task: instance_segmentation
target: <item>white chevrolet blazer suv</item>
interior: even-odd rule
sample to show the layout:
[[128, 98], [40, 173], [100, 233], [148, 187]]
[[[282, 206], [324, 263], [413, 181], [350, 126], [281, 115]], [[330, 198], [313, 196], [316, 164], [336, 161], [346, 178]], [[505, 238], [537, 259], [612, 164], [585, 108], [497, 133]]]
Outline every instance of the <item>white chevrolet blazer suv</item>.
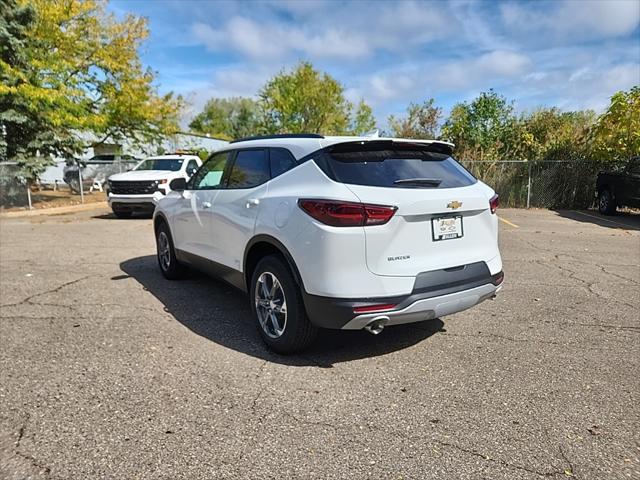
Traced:
[[181, 178], [171, 182], [172, 192], [160, 200], [154, 214], [158, 265], [163, 275], [171, 280], [180, 277], [188, 265], [224, 280], [248, 293], [259, 333], [272, 350], [285, 354], [302, 350], [312, 342], [318, 328], [364, 329], [377, 334], [386, 326], [428, 320], [462, 311], [496, 295], [503, 281], [502, 262], [498, 247], [497, 195], [490, 187], [479, 181], [451, 157], [453, 145], [447, 142], [363, 137], [326, 137], [310, 134], [253, 137], [233, 142], [211, 155], [188, 182]]
[[118, 218], [129, 218], [134, 211], [152, 212], [159, 200], [169, 193], [171, 181], [176, 178], [183, 178], [187, 181], [203, 163], [197, 155], [186, 155], [178, 153], [152, 157], [142, 160], [130, 171], [111, 175], [107, 181], [108, 202], [114, 213]]

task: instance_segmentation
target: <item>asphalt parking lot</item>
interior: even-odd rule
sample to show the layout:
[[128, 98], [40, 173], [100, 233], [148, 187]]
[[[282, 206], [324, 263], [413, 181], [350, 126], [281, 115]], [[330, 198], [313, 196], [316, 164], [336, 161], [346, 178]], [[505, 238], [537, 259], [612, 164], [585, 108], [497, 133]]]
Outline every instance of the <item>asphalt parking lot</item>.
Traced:
[[0, 220], [0, 479], [48, 478], [52, 479], [123, 478], [176, 479], [219, 478], [528, 479], [551, 478], [605, 479], [640, 478], [640, 215], [625, 215], [604, 219], [593, 212], [501, 210], [501, 242], [506, 284], [498, 298], [465, 312], [431, 322], [390, 328], [377, 337], [364, 332], [326, 332], [307, 354], [284, 358], [268, 353], [255, 331], [245, 297], [231, 288], [201, 276], [178, 282], [166, 282], [158, 273], [150, 219], [115, 220], [105, 211]]

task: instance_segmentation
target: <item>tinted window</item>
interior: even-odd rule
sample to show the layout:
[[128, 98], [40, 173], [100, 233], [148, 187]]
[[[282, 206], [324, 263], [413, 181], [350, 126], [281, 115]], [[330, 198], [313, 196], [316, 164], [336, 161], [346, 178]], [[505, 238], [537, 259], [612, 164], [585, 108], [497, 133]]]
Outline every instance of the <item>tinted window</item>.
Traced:
[[198, 168], [198, 165], [196, 161], [194, 160], [190, 160], [186, 168], [186, 173], [189, 175], [193, 175]]
[[349, 184], [386, 187], [405, 188], [449, 188], [466, 186], [475, 183], [476, 179], [457, 162], [447, 154], [431, 152], [413, 147], [409, 148], [378, 149], [364, 147], [351, 147], [326, 153], [321, 162], [328, 175], [338, 181]]
[[140, 163], [134, 170], [152, 170], [175, 171], [179, 171], [183, 163], [184, 159], [147, 159]]
[[210, 157], [190, 180], [188, 188], [192, 190], [205, 189], [214, 189], [220, 186], [229, 155], [229, 152], [221, 152]]
[[229, 176], [226, 188], [250, 188], [261, 184], [269, 180], [270, 176], [270, 171], [265, 149], [257, 149], [255, 150], [243, 150], [237, 152], [236, 158]]
[[271, 178], [276, 177], [292, 168], [297, 165], [297, 164], [292, 154], [287, 150], [283, 148], [271, 148], [270, 153]]

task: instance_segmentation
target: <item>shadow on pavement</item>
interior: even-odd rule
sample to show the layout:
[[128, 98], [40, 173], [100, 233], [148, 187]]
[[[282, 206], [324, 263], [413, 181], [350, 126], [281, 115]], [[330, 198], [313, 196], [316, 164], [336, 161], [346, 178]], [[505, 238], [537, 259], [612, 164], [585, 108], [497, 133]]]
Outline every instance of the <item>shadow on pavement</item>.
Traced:
[[583, 223], [589, 223], [601, 226], [615, 229], [636, 230], [640, 230], [640, 214], [628, 212], [619, 212], [615, 215], [609, 216], [602, 215], [597, 211], [591, 210], [587, 211], [577, 210], [555, 210], [556, 215]]
[[99, 214], [92, 216], [93, 219], [110, 220], [124, 220], [151, 219], [153, 215], [152, 213], [134, 212], [130, 218], [126, 219], [118, 219], [113, 212], [107, 213]]
[[290, 356], [282, 356], [270, 352], [263, 343], [258, 333], [250, 311], [246, 295], [230, 286], [195, 272], [183, 281], [167, 281], [159, 272], [155, 255], [150, 255], [127, 260], [119, 265], [125, 274], [112, 277], [113, 282], [132, 277], [164, 304], [165, 310], [193, 332], [225, 347], [259, 358], [277, 363], [294, 366], [317, 366], [330, 369], [333, 364], [363, 358], [387, 354], [416, 344], [436, 333], [444, 330], [441, 319], [391, 327], [376, 337], [364, 331], [322, 330], [315, 344], [306, 353]]

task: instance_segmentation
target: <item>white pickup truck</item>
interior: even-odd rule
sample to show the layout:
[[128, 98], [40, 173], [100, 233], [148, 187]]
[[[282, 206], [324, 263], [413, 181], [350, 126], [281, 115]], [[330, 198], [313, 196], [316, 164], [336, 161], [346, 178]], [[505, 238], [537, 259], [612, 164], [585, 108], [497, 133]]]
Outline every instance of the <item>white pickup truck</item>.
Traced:
[[198, 156], [178, 153], [151, 157], [143, 160], [130, 171], [111, 175], [108, 179], [107, 186], [108, 202], [117, 218], [129, 218], [135, 212], [152, 213], [158, 201], [171, 191], [169, 185], [173, 179], [182, 178], [188, 180], [198, 169], [202, 163]]

